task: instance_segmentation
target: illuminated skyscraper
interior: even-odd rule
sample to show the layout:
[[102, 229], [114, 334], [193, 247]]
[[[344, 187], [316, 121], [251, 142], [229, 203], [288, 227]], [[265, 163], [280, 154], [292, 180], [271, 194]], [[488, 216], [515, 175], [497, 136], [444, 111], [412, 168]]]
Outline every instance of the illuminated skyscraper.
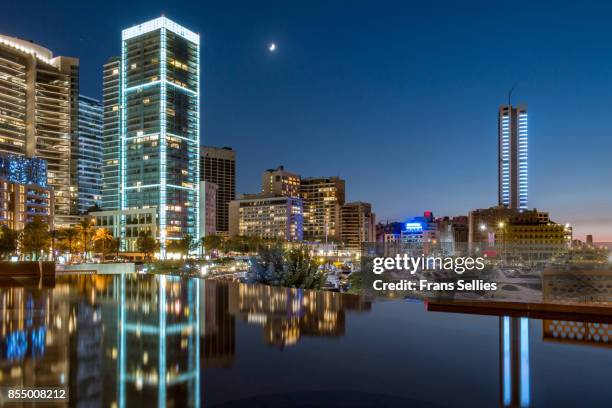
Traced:
[[509, 104], [500, 106], [498, 118], [498, 200], [499, 204], [514, 209], [526, 209], [528, 200], [528, 118], [526, 106], [519, 106], [515, 107]]
[[103, 118], [103, 154], [102, 177], [102, 208], [105, 210], [120, 210], [119, 191], [120, 183], [119, 179], [120, 135], [120, 71], [121, 59], [118, 57], [111, 57], [103, 68], [103, 107], [104, 111]]
[[124, 30], [122, 34], [122, 52], [120, 70], [120, 144], [119, 153], [120, 211], [157, 207], [158, 236], [163, 252], [167, 240], [178, 239], [188, 234], [197, 239], [199, 235], [199, 115], [199, 67], [200, 39], [199, 35], [173, 22], [164, 16]]
[[74, 166], [72, 152], [77, 133], [79, 61], [75, 58], [58, 56], [54, 57], [50, 50], [28, 41], [0, 34], [0, 114], [0, 152], [21, 156], [42, 158], [47, 162], [47, 182], [54, 190], [55, 204], [55, 224], [60, 227], [73, 223], [78, 191], [76, 174], [70, 172]]
[[81, 95], [79, 95], [79, 104], [78, 137], [77, 145], [72, 147], [77, 149], [76, 162], [76, 166], [78, 190], [78, 212], [81, 214], [86, 213], [91, 207], [100, 205], [101, 197], [101, 186], [103, 150], [102, 130], [103, 126], [103, 111], [102, 104], [97, 100]]

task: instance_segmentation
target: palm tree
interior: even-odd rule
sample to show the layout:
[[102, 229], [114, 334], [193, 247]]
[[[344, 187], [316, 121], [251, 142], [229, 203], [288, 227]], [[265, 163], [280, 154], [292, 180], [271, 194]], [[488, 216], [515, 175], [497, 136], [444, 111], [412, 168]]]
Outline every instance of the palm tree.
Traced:
[[112, 241], [114, 238], [112, 234], [110, 233], [108, 229], [104, 228], [98, 228], [95, 232], [93, 236], [93, 241], [95, 245], [99, 245], [100, 251], [102, 255], [102, 262], [106, 261], [106, 256], [109, 252]]
[[81, 242], [79, 250], [82, 250], [85, 259], [89, 258], [89, 254], [91, 247], [93, 232], [93, 220], [89, 219], [84, 219], [79, 223], [77, 224], [76, 229], [80, 238]]
[[71, 255], [79, 249], [75, 248], [77, 240], [79, 235], [77, 230], [72, 227], [64, 228], [59, 231], [60, 240], [59, 245], [61, 251], [67, 252]]

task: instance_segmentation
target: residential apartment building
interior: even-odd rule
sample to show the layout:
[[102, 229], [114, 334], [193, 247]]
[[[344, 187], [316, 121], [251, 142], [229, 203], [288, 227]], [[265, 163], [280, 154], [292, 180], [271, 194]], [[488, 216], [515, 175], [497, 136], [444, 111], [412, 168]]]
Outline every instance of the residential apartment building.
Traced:
[[[118, 68], [114, 59], [105, 66], [105, 124], [111, 122], [115, 111], [119, 112], [118, 137], [112, 127], [105, 134], [105, 167], [112, 172], [105, 180], [105, 208], [115, 208], [114, 196], [110, 194], [115, 182], [114, 170], [117, 163], [119, 192], [118, 205], [122, 222], [127, 222], [120, 229], [121, 237], [126, 237], [128, 211], [155, 208], [157, 212], [156, 238], [161, 244], [161, 257], [165, 256], [166, 240], [179, 239], [187, 235], [199, 238], [200, 110], [199, 98], [200, 76], [200, 36], [165, 17], [160, 17], [122, 31], [122, 52]], [[118, 105], [114, 94], [118, 88]]]
[[76, 165], [78, 196], [78, 214], [85, 214], [91, 207], [100, 207], [101, 203], [102, 185], [103, 139], [103, 106], [101, 102], [95, 99], [81, 95], [79, 96], [78, 133], [78, 140], [76, 144], [76, 160], [72, 160]]
[[121, 116], [120, 103], [120, 87], [121, 77], [120, 73], [121, 63], [121, 57], [111, 57], [103, 68], [103, 154], [102, 177], [102, 200], [101, 207], [105, 210], [118, 210], [121, 208], [120, 201], [120, 183], [119, 164], [121, 143], [120, 140], [120, 120]]
[[301, 179], [300, 186], [300, 197], [302, 198], [304, 209], [304, 239], [308, 241], [326, 241], [329, 239], [340, 239], [340, 211], [345, 202], [345, 180], [335, 177], [324, 177], [322, 178], [311, 178]]
[[71, 174], [73, 146], [77, 138], [79, 79], [79, 61], [75, 58], [59, 56], [54, 58], [52, 51], [31, 42], [0, 34], [0, 126], [0, 153], [9, 154], [31, 158], [36, 157], [43, 159], [47, 162], [47, 184], [54, 189], [54, 197], [55, 225], [64, 226], [74, 223], [78, 187], [76, 174]]
[[372, 211], [372, 207], [370, 203], [360, 202], [351, 202], [343, 205], [341, 209], [341, 239], [345, 244], [349, 250], [356, 251], [360, 251], [362, 243], [371, 242], [375, 242], [376, 227], [375, 215]]

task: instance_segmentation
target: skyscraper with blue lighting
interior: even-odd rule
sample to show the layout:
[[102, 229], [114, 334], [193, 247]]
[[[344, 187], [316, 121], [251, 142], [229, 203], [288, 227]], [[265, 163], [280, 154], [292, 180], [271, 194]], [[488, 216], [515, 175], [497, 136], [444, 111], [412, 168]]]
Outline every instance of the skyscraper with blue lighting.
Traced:
[[528, 118], [526, 106], [513, 106], [509, 104], [500, 106], [498, 118], [498, 204], [514, 209], [527, 209], [528, 201]]
[[122, 31], [122, 49], [120, 65], [119, 96], [120, 115], [118, 160], [119, 166], [119, 205], [121, 211], [148, 208], [157, 208], [157, 238], [160, 242], [163, 254], [168, 240], [178, 239], [188, 234], [195, 239], [199, 238], [199, 135], [200, 36], [164, 17], [160, 17]]
[[76, 170], [78, 193], [78, 213], [83, 214], [87, 212], [91, 207], [99, 207], [101, 202], [102, 173], [101, 173], [103, 157], [103, 107], [101, 102], [97, 100], [83, 95], [79, 95], [78, 106], [79, 111], [78, 130], [78, 138], [73, 148], [75, 160], [73, 160]]

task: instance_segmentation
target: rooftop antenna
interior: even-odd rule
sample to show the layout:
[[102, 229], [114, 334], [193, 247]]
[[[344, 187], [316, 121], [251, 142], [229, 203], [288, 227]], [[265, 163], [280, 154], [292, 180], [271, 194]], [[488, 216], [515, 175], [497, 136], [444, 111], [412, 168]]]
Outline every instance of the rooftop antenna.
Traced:
[[511, 106], [511, 97], [514, 90], [516, 86], [516, 82], [510, 89], [508, 93], [508, 105]]

